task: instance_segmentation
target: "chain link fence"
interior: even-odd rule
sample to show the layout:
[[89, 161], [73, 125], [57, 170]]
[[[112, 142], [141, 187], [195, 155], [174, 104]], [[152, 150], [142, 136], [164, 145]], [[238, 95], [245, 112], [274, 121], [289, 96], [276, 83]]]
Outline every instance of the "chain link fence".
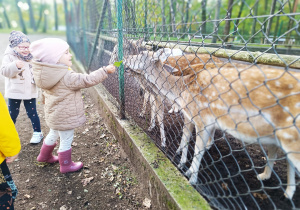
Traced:
[[123, 60], [118, 72], [102, 83], [116, 100], [122, 118], [131, 117], [151, 137], [156, 144], [200, 193], [204, 196], [213, 208], [222, 209], [293, 209], [300, 208], [300, 184], [299, 180], [300, 160], [300, 70], [300, 23], [300, 6], [297, 0], [197, 0], [90, 0], [86, 1], [80, 0], [64, 1], [67, 27], [67, 41], [88, 72], [109, 64]]

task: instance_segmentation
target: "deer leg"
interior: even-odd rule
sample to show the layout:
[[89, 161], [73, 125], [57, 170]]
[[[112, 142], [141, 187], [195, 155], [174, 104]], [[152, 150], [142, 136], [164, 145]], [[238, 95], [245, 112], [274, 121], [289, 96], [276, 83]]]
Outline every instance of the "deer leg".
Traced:
[[166, 146], [166, 138], [165, 134], [163, 118], [164, 118], [164, 105], [162, 101], [162, 98], [159, 96], [157, 96], [156, 105], [156, 114], [160, 129], [161, 141], [161, 146], [164, 147]]
[[208, 148], [204, 148], [206, 147], [208, 142], [211, 144], [207, 146], [210, 148], [212, 144], [214, 139], [211, 138], [215, 131], [215, 127], [216, 126], [212, 125], [207, 127], [202, 126], [202, 129], [200, 129], [197, 125], [196, 128], [197, 135], [196, 138], [196, 143], [195, 148], [194, 155], [191, 166], [185, 174], [186, 176], [190, 177], [189, 182], [192, 184], [196, 184], [197, 182], [198, 177], [198, 173], [201, 161], [205, 151]]
[[193, 132], [194, 125], [191, 121], [186, 118], [188, 117], [184, 117], [183, 133], [182, 136], [180, 144], [177, 150], [176, 149], [176, 154], [179, 154], [182, 150], [182, 155], [180, 161], [180, 162], [178, 165], [178, 167], [182, 169], [186, 163], [187, 162], [188, 146], [190, 139], [192, 135], [192, 130]]
[[142, 109], [141, 113], [138, 115], [141, 117], [145, 117], [146, 110], [148, 101], [149, 101], [150, 95], [151, 95], [147, 89], [145, 87], [144, 92], [144, 97]]
[[266, 180], [270, 178], [271, 176], [272, 171], [275, 160], [277, 158], [277, 154], [278, 148], [276, 145], [267, 145], [268, 155], [267, 160], [267, 164], [265, 168], [263, 173], [260, 174], [256, 177], [260, 180]]
[[151, 111], [150, 109], [151, 113], [150, 126], [149, 125], [148, 131], [151, 131], [155, 126], [155, 121], [157, 113], [157, 109], [158, 109], [155, 102], [155, 98], [154, 95], [149, 93], [148, 91], [148, 94], [150, 94], [150, 99]]
[[293, 196], [296, 190], [295, 175], [295, 169], [293, 165], [289, 163], [289, 160], [287, 160], [287, 187], [284, 195], [285, 195], [286, 198], [291, 199], [292, 199]]

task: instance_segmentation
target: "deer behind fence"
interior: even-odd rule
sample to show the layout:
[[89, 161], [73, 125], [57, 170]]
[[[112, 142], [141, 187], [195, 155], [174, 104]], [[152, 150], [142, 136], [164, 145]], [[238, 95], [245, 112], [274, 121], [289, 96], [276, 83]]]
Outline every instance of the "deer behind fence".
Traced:
[[295, 181], [295, 168], [300, 171], [300, 138], [299, 134], [300, 122], [300, 104], [299, 100], [300, 90], [300, 73], [296, 72], [290, 72], [265, 66], [246, 65], [240, 64], [234, 65], [230, 63], [218, 66], [214, 65], [199, 65], [197, 71], [192, 75], [184, 76], [180, 77], [171, 75], [168, 71], [173, 71], [174, 68], [162, 63], [159, 59], [162, 50], [155, 52], [149, 52], [145, 51], [138, 55], [132, 55], [125, 58], [124, 64], [137, 74], [143, 75], [146, 80], [151, 83], [153, 88], [159, 91], [159, 95], [163, 95], [168, 99], [177, 103], [184, 113], [185, 119], [195, 125], [197, 134], [194, 155], [191, 165], [185, 174], [188, 176], [191, 184], [197, 184], [198, 170], [205, 150], [210, 148], [213, 143], [215, 130], [217, 128], [223, 130], [245, 143], [257, 143], [266, 145], [268, 152], [268, 163], [265, 168], [263, 173], [258, 175], [258, 179], [264, 180], [270, 178], [274, 162], [276, 158], [278, 148], [281, 148], [285, 153], [287, 158], [288, 176], [288, 185], [285, 192], [285, 197], [292, 199], [296, 188]]

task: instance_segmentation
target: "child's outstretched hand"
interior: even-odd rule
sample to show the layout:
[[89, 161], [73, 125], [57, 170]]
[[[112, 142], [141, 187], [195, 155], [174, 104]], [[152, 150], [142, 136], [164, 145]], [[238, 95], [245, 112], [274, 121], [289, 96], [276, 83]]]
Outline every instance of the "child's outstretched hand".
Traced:
[[109, 65], [103, 68], [105, 69], [107, 74], [111, 74], [115, 72], [116, 71], [116, 67], [113, 65]]
[[19, 60], [15, 62], [17, 63], [16, 64], [17, 68], [21, 69], [24, 65], [25, 63], [23, 61]]

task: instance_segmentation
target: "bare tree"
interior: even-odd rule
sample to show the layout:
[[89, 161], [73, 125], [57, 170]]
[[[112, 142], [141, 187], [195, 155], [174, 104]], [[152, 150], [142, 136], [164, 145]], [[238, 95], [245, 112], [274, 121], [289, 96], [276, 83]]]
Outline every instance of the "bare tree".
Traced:
[[29, 4], [29, 9], [30, 23], [31, 28], [35, 31], [37, 30], [35, 21], [34, 17], [34, 13], [32, 7], [33, 9], [32, 5], [31, 0], [27, 0], [28, 6]]
[[202, 21], [202, 25], [201, 28], [202, 32], [201, 32], [204, 36], [206, 33], [206, 10], [207, 0], [202, 0], [201, 6], [202, 8], [202, 19], [201, 17]]
[[[294, 13], [296, 13], [297, 5], [298, 7], [298, 0], [294, 0], [293, 8], [291, 12]], [[294, 21], [292, 18], [290, 18], [287, 30], [288, 31], [292, 28]], [[286, 43], [287, 44], [290, 40], [290, 38], [291, 32], [287, 34]]]
[[273, 17], [272, 19], [272, 17], [275, 11], [276, 3], [277, 0], [273, 0], [272, 3], [270, 14], [270, 17], [267, 24], [266, 28], [266, 32], [264, 42], [264, 44], [268, 43], [270, 41], [269, 38], [271, 28], [272, 22]]
[[174, 37], [174, 35], [177, 36], [176, 31], [175, 16], [176, 1], [172, 0], [170, 0], [170, 10], [171, 18], [170, 23], [171, 21], [172, 33]]
[[19, 0], [15, 0], [15, 2], [19, 18], [20, 23], [22, 30], [23, 33], [26, 34], [27, 34], [27, 31], [25, 23], [23, 17], [20, 7], [18, 6]]
[[56, 0], [52, 0], [54, 1], [54, 11], [55, 25], [55, 29], [57, 32], [58, 28], [58, 17], [57, 4]]
[[228, 0], [228, 5], [226, 19], [227, 19], [225, 23], [224, 36], [225, 34], [224, 42], [227, 42], [229, 38], [230, 26], [232, 11], [233, 4], [233, 0]]
[[[258, 13], [258, 0], [257, 0], [254, 5], [253, 7], [254, 11], [254, 12], [253, 16], [254, 15], [251, 31], [251, 36], [254, 36], [255, 32], [256, 25], [257, 19], [256, 17]], [[255, 42], [255, 39], [253, 38], [249, 41], [254, 42]], [[251, 12], [252, 14], [252, 11]]]
[[161, 4], [162, 2], [162, 36], [165, 37], [166, 29], [165, 25], [166, 23], [165, 8], [165, 0], [162, 0]]
[[11, 27], [10, 21], [8, 16], [6, 10], [5, 6], [3, 6], [3, 0], [0, 0], [0, 3], [3, 9], [3, 12], [4, 18], [6, 22], [8, 28], [10, 29]]
[[192, 0], [188, 0], [186, 3], [185, 10], [185, 19], [183, 25], [183, 29], [184, 37], [186, 36], [186, 32], [188, 29], [187, 30], [187, 26], [189, 19], [189, 9], [191, 1]]
[[215, 18], [214, 27], [214, 33], [212, 41], [212, 43], [216, 43], [218, 34], [218, 30], [219, 24], [217, 21], [219, 19], [220, 13], [221, 4], [221, 0], [217, 0], [217, 2], [215, 12], [215, 16], [214, 20]]
[[39, 18], [37, 23], [37, 27], [38, 29], [40, 25], [43, 17], [45, 7], [44, 3], [45, 5], [44, 0], [41, 0], [40, 3]]
[[241, 2], [240, 9], [238, 14], [237, 19], [234, 24], [234, 31], [233, 35], [236, 35], [237, 32], [240, 19], [239, 19], [241, 16], [245, 2], [244, 4], [244, 0], [241, 0]]

